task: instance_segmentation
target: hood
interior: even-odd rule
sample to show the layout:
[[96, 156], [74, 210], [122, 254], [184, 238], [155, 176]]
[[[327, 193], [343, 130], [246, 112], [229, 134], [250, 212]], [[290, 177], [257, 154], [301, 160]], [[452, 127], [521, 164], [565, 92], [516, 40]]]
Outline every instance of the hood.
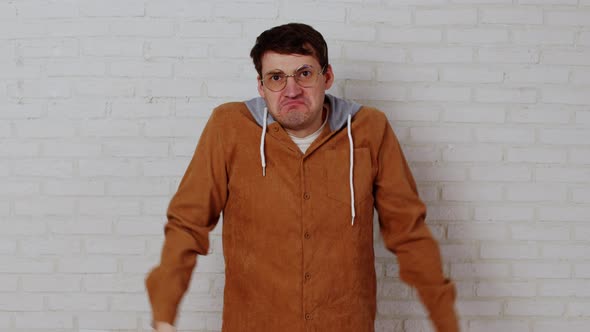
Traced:
[[[353, 116], [360, 110], [361, 105], [355, 102], [336, 97], [326, 93], [325, 98], [330, 104], [331, 111], [329, 114], [328, 123], [332, 131], [342, 129], [347, 123], [347, 119], [349, 115]], [[257, 97], [244, 102], [258, 124], [262, 127], [263, 125], [264, 114], [265, 114], [264, 110], [266, 106], [265, 100], [261, 97]], [[275, 120], [269, 112], [267, 121], [267, 125], [275, 122]]]

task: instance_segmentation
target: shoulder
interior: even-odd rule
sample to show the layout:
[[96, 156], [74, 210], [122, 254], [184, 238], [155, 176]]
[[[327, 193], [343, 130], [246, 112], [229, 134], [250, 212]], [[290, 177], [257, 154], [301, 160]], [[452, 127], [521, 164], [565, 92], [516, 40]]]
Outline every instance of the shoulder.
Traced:
[[209, 120], [210, 123], [214, 125], [224, 124], [226, 125], [238, 122], [249, 121], [253, 120], [244, 102], [228, 102], [218, 105], [213, 111]]
[[385, 113], [376, 108], [367, 106], [362, 106], [357, 113], [353, 119], [357, 123], [362, 126], [374, 130], [384, 129], [389, 123]]

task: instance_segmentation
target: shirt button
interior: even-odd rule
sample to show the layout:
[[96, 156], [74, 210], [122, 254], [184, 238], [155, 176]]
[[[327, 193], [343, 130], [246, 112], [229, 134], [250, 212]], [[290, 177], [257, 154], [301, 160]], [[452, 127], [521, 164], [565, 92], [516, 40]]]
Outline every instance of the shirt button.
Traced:
[[309, 273], [305, 273], [305, 279], [308, 280], [311, 278], [311, 274]]
[[305, 232], [304, 236], [306, 240], [307, 239], [310, 239], [311, 237], [310, 233], [309, 232]]
[[307, 320], [311, 320], [312, 319], [312, 315], [308, 313], [306, 314], [305, 315], [305, 319]]
[[310, 195], [310, 194], [306, 192], [303, 196], [305, 200], [309, 200], [311, 196]]
[[278, 126], [274, 126], [276, 127], [273, 127], [273, 131], [276, 132], [280, 131], [279, 130]]

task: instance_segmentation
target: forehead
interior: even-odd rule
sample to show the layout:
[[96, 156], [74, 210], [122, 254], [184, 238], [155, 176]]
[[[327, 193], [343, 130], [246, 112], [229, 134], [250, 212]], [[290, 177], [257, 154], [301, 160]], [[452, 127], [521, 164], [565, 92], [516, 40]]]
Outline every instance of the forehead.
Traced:
[[277, 69], [286, 72], [294, 71], [303, 65], [310, 65], [316, 68], [319, 68], [319, 63], [317, 59], [312, 55], [290, 54], [281, 54], [274, 52], [270, 51], [263, 54], [261, 61], [263, 73], [268, 71]]

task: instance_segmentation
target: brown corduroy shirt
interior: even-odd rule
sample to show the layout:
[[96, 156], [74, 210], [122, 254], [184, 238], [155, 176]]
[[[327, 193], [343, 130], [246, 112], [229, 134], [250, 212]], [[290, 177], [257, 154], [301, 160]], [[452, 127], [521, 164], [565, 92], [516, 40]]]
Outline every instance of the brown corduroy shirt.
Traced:
[[418, 196], [416, 186], [399, 144], [384, 114], [374, 109], [364, 107], [353, 117], [351, 129], [354, 140], [354, 181], [356, 216], [355, 223], [351, 225], [349, 177], [349, 145], [346, 125], [334, 131], [328, 125], [303, 155], [279, 123], [269, 124], [265, 138], [266, 176], [262, 175], [260, 156], [261, 128], [244, 103], [227, 103], [215, 109], [202, 134], [194, 156], [170, 204], [160, 265], [151, 271], [146, 280], [154, 320], [174, 323], [179, 303], [188, 286], [197, 256], [207, 254], [209, 246], [208, 236], [223, 211], [223, 243], [226, 271], [222, 331], [227, 332], [304, 331], [373, 332], [376, 312], [376, 283], [373, 242], [373, 207], [378, 210], [380, 229], [386, 247], [398, 256], [401, 279], [416, 288], [438, 332], [458, 332], [458, 323], [454, 308], [455, 290], [453, 284], [443, 277], [438, 246], [424, 222], [426, 210]]

